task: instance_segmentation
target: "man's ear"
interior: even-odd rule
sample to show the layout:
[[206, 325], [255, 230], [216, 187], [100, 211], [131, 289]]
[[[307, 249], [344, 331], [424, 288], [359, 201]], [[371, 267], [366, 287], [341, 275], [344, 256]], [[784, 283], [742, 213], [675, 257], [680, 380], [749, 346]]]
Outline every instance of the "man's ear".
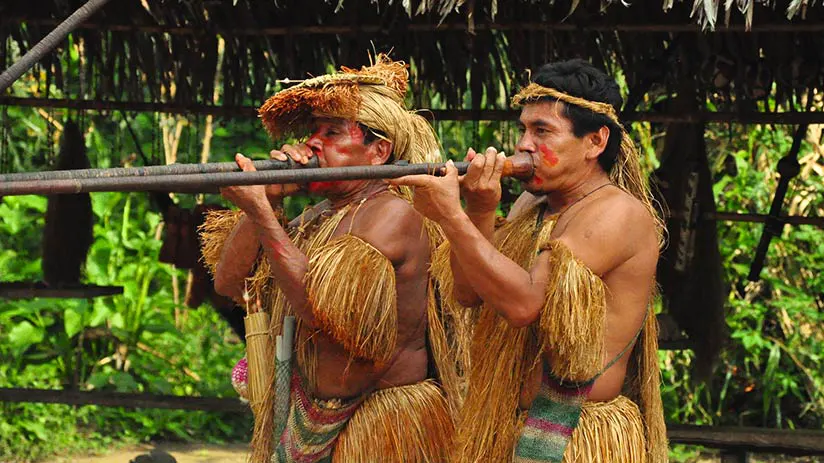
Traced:
[[598, 130], [586, 135], [585, 139], [589, 146], [586, 154], [586, 158], [591, 159], [596, 159], [605, 151], [610, 135], [610, 130], [608, 126], [603, 126]]
[[372, 165], [380, 165], [385, 164], [392, 154], [393, 146], [390, 141], [383, 139], [377, 139], [370, 144], [369, 148], [371, 152], [371, 156], [370, 157]]

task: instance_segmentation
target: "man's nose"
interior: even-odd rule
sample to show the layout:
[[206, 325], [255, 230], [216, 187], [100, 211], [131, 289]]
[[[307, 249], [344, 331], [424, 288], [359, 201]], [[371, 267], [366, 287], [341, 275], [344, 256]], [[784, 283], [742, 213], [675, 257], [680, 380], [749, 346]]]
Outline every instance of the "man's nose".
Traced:
[[528, 135], [523, 135], [516, 144], [516, 150], [519, 152], [533, 153], [536, 152], [537, 148]]
[[309, 137], [305, 143], [307, 147], [309, 147], [315, 155], [318, 155], [322, 149], [322, 143], [318, 137], [313, 135]]

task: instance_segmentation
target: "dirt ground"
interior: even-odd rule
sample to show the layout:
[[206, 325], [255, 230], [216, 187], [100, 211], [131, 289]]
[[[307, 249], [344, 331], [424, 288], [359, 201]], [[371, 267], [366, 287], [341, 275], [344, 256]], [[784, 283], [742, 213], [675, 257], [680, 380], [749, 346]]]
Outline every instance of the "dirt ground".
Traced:
[[[43, 463], [187, 463], [245, 463], [248, 447], [244, 444], [217, 445], [203, 444], [161, 444], [151, 445], [147, 444], [116, 450], [110, 453], [96, 456], [73, 456], [49, 460]], [[797, 458], [769, 455], [752, 455], [750, 463], [824, 463], [824, 457], [805, 457]], [[718, 456], [707, 455], [689, 463], [718, 463], [722, 461]]]
[[58, 458], [42, 463], [178, 463], [245, 463], [248, 449], [246, 444], [213, 445], [207, 444], [159, 444], [153, 445], [148, 444], [116, 450], [110, 453], [93, 456], [75, 456]]

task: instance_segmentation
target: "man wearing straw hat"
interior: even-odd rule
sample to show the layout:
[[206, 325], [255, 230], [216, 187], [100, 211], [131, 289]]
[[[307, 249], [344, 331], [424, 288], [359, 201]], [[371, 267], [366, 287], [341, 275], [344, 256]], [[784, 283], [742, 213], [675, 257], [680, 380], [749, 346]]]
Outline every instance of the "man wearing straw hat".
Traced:
[[[469, 387], [456, 433], [455, 462], [483, 462], [658, 463], [667, 460], [667, 446], [659, 387], [656, 320], [652, 307], [655, 271], [663, 233], [634, 145], [615, 114], [622, 102], [616, 82], [583, 60], [547, 64], [532, 76], [532, 82], [513, 98], [513, 105], [522, 108], [519, 123], [522, 133], [515, 150], [532, 156], [536, 174], [522, 186], [529, 192], [517, 200], [506, 223], [495, 229], [495, 211], [501, 196], [500, 177], [504, 156], [492, 148], [474, 157], [466, 175], [460, 178], [452, 165], [445, 177], [415, 176], [399, 178], [392, 183], [415, 187], [415, 208], [441, 225], [448, 241], [455, 296], [462, 306], [476, 307], [477, 322], [472, 343]], [[461, 209], [459, 190], [466, 200], [466, 210]]]
[[[436, 299], [435, 284], [428, 272], [432, 253], [441, 241], [440, 229], [413, 210], [409, 188], [391, 187], [381, 179], [308, 184], [309, 191], [328, 198], [329, 209], [307, 211], [294, 226], [285, 229], [276, 210], [281, 197], [298, 189], [294, 186], [255, 186], [223, 188], [222, 193], [243, 212], [211, 218], [203, 229], [204, 256], [214, 269], [217, 290], [237, 299], [244, 293], [271, 316], [270, 337], [280, 333], [284, 316], [295, 315], [298, 324], [287, 417], [271, 417], [273, 406], [285, 398], [269, 391], [260, 401], [249, 391], [256, 418], [252, 459], [258, 461], [301, 462], [426, 462], [444, 461], [452, 439], [460, 386], [455, 358], [460, 342], [453, 334], [460, 321], [446, 318]], [[405, 65], [378, 54], [373, 65], [310, 79], [274, 95], [258, 111], [272, 137], [311, 134], [303, 144], [287, 145], [271, 154], [282, 161], [288, 156], [302, 163], [316, 156], [321, 167], [383, 164], [391, 161], [436, 162], [440, 160], [439, 142], [427, 120], [403, 107], [409, 76]], [[255, 169], [248, 159], [238, 154], [236, 161], [245, 172]]]

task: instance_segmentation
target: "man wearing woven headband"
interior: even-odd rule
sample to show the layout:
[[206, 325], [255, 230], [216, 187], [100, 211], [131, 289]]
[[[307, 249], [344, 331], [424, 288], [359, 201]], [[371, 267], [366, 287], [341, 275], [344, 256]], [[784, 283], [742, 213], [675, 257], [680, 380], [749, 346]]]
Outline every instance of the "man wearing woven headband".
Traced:
[[[250, 300], [258, 300], [271, 315], [271, 334], [279, 334], [285, 315], [297, 316], [296, 362], [292, 369], [288, 416], [271, 416], [272, 406], [285, 398], [272, 391], [256, 420], [252, 460], [284, 462], [443, 462], [453, 438], [453, 415], [458, 406], [460, 380], [454, 358], [460, 350], [461, 340], [452, 335], [461, 324], [440, 310], [429, 270], [432, 254], [442, 240], [439, 228], [412, 209], [410, 189], [393, 187], [380, 180], [319, 183], [309, 185], [310, 190], [329, 199], [328, 210], [305, 213], [291, 228], [281, 224], [272, 204], [297, 188], [252, 186], [224, 188], [222, 194], [241, 209], [241, 213], [213, 217], [202, 235], [205, 259], [213, 266], [218, 290], [238, 298], [247, 287]], [[274, 95], [260, 109], [261, 120], [273, 137], [310, 134], [303, 144], [285, 145], [272, 155], [282, 160], [287, 155], [300, 162], [316, 156], [321, 167], [382, 164], [388, 161], [437, 162], [440, 158], [439, 144], [429, 122], [404, 107], [408, 73], [405, 65], [379, 54], [374, 65], [357, 70], [342, 68], [341, 72], [310, 79]], [[236, 161], [245, 172], [255, 169], [248, 159], [239, 154]], [[285, 429], [272, 437], [274, 428], [285, 419]]]
[[[532, 82], [514, 97], [513, 104], [522, 108], [519, 121], [522, 134], [515, 150], [534, 159], [535, 175], [522, 186], [529, 192], [518, 200], [506, 222], [495, 230], [495, 211], [501, 196], [500, 179], [504, 156], [493, 148], [480, 155], [470, 151], [471, 165], [462, 178], [451, 165], [445, 177], [414, 176], [397, 179], [395, 184], [415, 186], [415, 208], [441, 225], [448, 242], [451, 265], [455, 300], [478, 311], [471, 352], [470, 384], [458, 425], [454, 461], [614, 463], [666, 462], [667, 446], [659, 387], [656, 321], [652, 306], [655, 271], [663, 230], [641, 171], [634, 145], [615, 114], [622, 102], [616, 82], [583, 60], [547, 64], [533, 75]], [[458, 201], [462, 192], [467, 209]]]

